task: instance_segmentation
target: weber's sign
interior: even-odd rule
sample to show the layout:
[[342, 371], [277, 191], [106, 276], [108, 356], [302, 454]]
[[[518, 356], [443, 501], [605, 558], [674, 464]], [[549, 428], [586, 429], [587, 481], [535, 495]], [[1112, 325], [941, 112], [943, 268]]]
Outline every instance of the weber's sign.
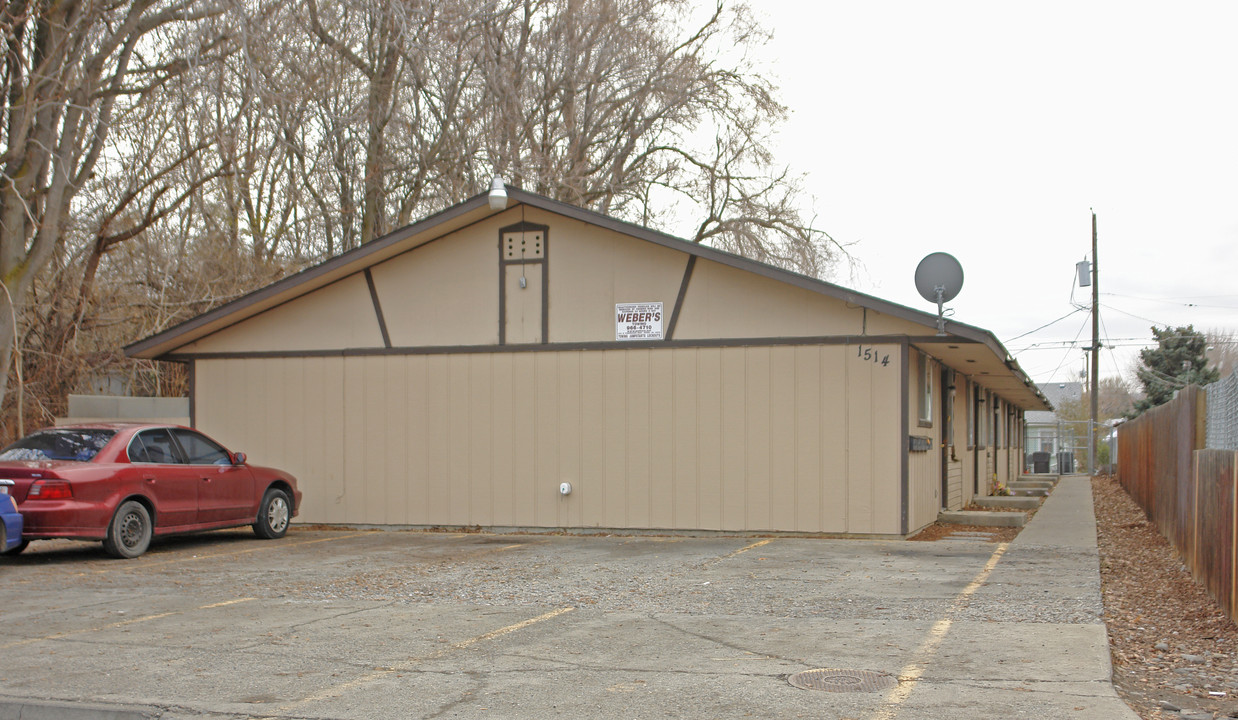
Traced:
[[663, 305], [660, 301], [656, 303], [616, 303], [616, 341], [637, 340], [663, 340]]

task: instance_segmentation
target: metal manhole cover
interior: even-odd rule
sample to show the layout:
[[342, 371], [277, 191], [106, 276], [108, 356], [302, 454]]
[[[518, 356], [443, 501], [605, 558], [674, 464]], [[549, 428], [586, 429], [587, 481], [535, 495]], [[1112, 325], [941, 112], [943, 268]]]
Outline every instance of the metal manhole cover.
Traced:
[[793, 674], [788, 679], [790, 684], [800, 689], [836, 692], [874, 692], [894, 688], [899, 684], [896, 677], [885, 672], [865, 670], [837, 669], [814, 669]]

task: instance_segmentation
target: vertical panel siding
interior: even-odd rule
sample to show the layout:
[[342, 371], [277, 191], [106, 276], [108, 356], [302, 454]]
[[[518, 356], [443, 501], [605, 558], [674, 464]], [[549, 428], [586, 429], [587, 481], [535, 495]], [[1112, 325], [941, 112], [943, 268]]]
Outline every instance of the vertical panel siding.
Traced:
[[721, 472], [722, 476], [721, 499], [721, 528], [725, 530], [739, 530], [745, 527], [746, 464], [745, 417], [747, 410], [746, 404], [744, 356], [745, 348], [726, 348], [721, 351]]
[[[491, 475], [491, 496], [493, 524], [501, 526], [513, 526], [517, 524], [514, 493], [515, 479], [514, 461], [515, 455], [515, 434], [513, 429], [516, 422], [514, 393], [512, 389], [515, 381], [513, 355], [494, 354], [490, 356], [491, 385], [492, 389], [491, 409], [492, 455], [490, 459]], [[427, 417], [425, 422], [434, 423], [434, 417]]]
[[696, 427], [697, 474], [699, 525], [701, 529], [720, 530], [723, 526], [723, 477], [724, 457], [717, 449], [723, 447], [722, 353], [720, 349], [707, 348], [698, 350], [683, 350], [684, 354], [694, 354], [697, 359], [696, 395], [698, 423]]
[[700, 414], [700, 376], [698, 370], [698, 353], [692, 350], [672, 350], [671, 355], [673, 366], [672, 386], [673, 414], [673, 464], [670, 481], [673, 485], [671, 504], [673, 512], [672, 526], [703, 528], [701, 503], [705, 501], [699, 490], [704, 481], [701, 477], [698, 440], [704, 433], [703, 422], [707, 422]]
[[[875, 533], [876, 491], [880, 483], [874, 461], [875, 448], [874, 435], [878, 429], [877, 410], [872, 392], [874, 364], [863, 361], [850, 346], [845, 360], [844, 421], [848, 427], [848, 441], [846, 457], [847, 498], [846, 533]], [[883, 497], [884, 502], [898, 504], [898, 495]], [[865, 478], [868, 482], [856, 483], [854, 478]]]
[[293, 456], [303, 458], [305, 462], [321, 465], [323, 461], [323, 449], [318, 439], [322, 437], [324, 420], [323, 415], [325, 399], [321, 391], [310, 394], [303, 393], [303, 389], [312, 381], [312, 364], [302, 358], [286, 364], [288, 393], [284, 419], [282, 457]]
[[[469, 424], [468, 433], [468, 473], [467, 478], [469, 515], [473, 523], [491, 525], [495, 524], [493, 462], [494, 421], [492, 383], [493, 378], [492, 363], [493, 356], [485, 355], [467, 355]], [[390, 358], [395, 362], [399, 358]]]
[[[301, 521], [361, 524], [769, 530], [898, 534], [900, 527], [900, 397], [898, 346], [888, 346], [889, 367], [857, 359], [855, 346], [807, 346], [319, 358], [287, 358], [198, 361], [198, 424], [231, 446], [244, 448], [256, 462], [285, 468], [298, 476], [306, 496]], [[573, 484], [572, 494], [561, 497], [557, 487], [564, 480]]]
[[469, 399], [470, 391], [467, 366], [468, 356], [451, 355], [446, 357], [446, 414], [438, 416], [445, 419], [448, 431], [447, 450], [447, 475], [444, 489], [448, 510], [445, 522], [452, 525], [464, 525], [473, 524], [469, 500], [471, 495], [469, 471], [470, 463], [469, 453], [474, 422], [469, 413]]
[[650, 464], [650, 528], [676, 528], [675, 512], [676, 418], [673, 352], [649, 352]]
[[[847, 396], [853, 382], [846, 369], [848, 360], [854, 352], [852, 346], [815, 348], [818, 367], [820, 425], [818, 462], [821, 469], [821, 528], [838, 528], [837, 533], [850, 531], [849, 516], [852, 481], [856, 486], [854, 492], [868, 492], [872, 476], [853, 473], [851, 459], [854, 452], [851, 441], [852, 431], [868, 433], [868, 428], [860, 428], [847, 412]], [[864, 392], [868, 388], [857, 388]]]
[[889, 347], [891, 363], [887, 366], [874, 364], [867, 393], [874, 410], [870, 426], [872, 477], [872, 533], [897, 534], [901, 532], [901, 493], [904, 439], [902, 435], [902, 393], [899, 378], [902, 371], [898, 346]]
[[[557, 354], [538, 353], [531, 355], [534, 362], [535, 381], [534, 386], [536, 392], [534, 412], [529, 421], [534, 431], [533, 449], [534, 453], [533, 470], [529, 484], [523, 489], [534, 498], [534, 526], [558, 526], [560, 471], [558, 447], [560, 442], [559, 367]], [[475, 524], [486, 524], [479, 520], [474, 520]]]
[[650, 367], [649, 362], [650, 350], [638, 350], [625, 353], [624, 383], [627, 391], [625, 397], [627, 421], [623, 440], [619, 444], [625, 460], [627, 489], [626, 498], [626, 525], [634, 527], [650, 527], [651, 497], [651, 446]]
[[744, 484], [745, 494], [739, 500], [743, 503], [745, 514], [743, 527], [750, 529], [771, 529], [770, 503], [771, 485], [771, 435], [770, 348], [745, 348], [743, 357], [745, 370], [743, 381], [745, 391], [744, 435], [746, 442]]
[[627, 509], [629, 490], [628, 486], [627, 443], [627, 363], [624, 353], [604, 353], [603, 358], [603, 391], [601, 412], [603, 428], [603, 471], [601, 479], [602, 501], [602, 514], [597, 524], [606, 527], [628, 527]]
[[358, 440], [358, 446], [366, 464], [366, 474], [359, 484], [365, 485], [365, 523], [382, 524], [391, 522], [386, 511], [386, 502], [389, 491], [386, 487], [390, 482], [370, 482], [369, 478], [391, 478], [389, 473], [402, 472], [399, 468], [390, 466], [387, 454], [387, 435], [382, 425], [386, 415], [386, 375], [385, 370], [386, 358], [379, 356], [355, 358], [364, 378], [364, 390], [361, 399], [363, 403], [360, 412], [363, 422]]
[[514, 395], [512, 428], [513, 438], [513, 479], [511, 493], [513, 498], [514, 524], [537, 526], [536, 448], [538, 429], [535, 422], [538, 390], [536, 386], [536, 353], [524, 353], [513, 356], [513, 378], [509, 391]]
[[793, 460], [794, 512], [793, 529], [798, 530], [816, 529], [824, 525], [824, 500], [830, 479], [823, 476], [822, 456], [827, 443], [823, 437], [822, 422], [823, 407], [820, 401], [822, 390], [821, 373], [823, 349], [819, 347], [810, 346], [793, 348], [793, 381], [790, 385], [795, 411], [794, 417], [787, 416], [794, 427], [790, 437], [794, 450]]
[[[428, 403], [426, 381], [426, 357], [411, 357], [404, 360], [404, 372], [407, 394], [403, 403], [406, 422], [404, 433], [407, 457], [405, 482], [408, 486], [404, 522], [410, 524], [429, 524], [428, 506], [430, 466], [429, 421], [424, 410]], [[393, 403], [399, 403], [400, 398], [392, 398]]]
[[605, 494], [606, 437], [605, 408], [605, 356], [600, 352], [581, 353], [581, 396], [582, 460], [581, 485], [575, 503], [581, 507], [584, 526], [599, 527], [604, 523]]
[[798, 460], [796, 424], [799, 418], [798, 406], [811, 404], [814, 408], [816, 403], [796, 402], [796, 348], [778, 347], [769, 349], [769, 444], [768, 453], [769, 461], [768, 484], [769, 528], [798, 528], [796, 509], [799, 503], [797, 492], [799, 486], [796, 469]]
[[559, 482], [569, 482], [573, 487], [573, 496], [556, 496], [556, 525], [578, 527], [583, 525], [582, 510], [583, 506], [577, 493], [582, 489], [582, 446], [583, 440], [582, 421], [581, 352], [566, 352], [557, 355], [558, 367], [559, 406], [558, 410], [559, 432], [556, 449], [558, 458]]
[[[370, 484], [371, 470], [363, 445], [366, 431], [365, 380], [362, 365], [353, 358], [344, 358], [343, 363], [344, 413], [343, 443], [342, 452], [346, 471], [343, 477], [343, 502], [345, 516], [353, 523], [369, 523], [374, 521], [367, 512], [366, 495]], [[257, 360], [250, 362], [260, 363], [264, 361]]]
[[450, 516], [450, 507], [448, 486], [450, 481], [449, 464], [449, 407], [447, 383], [448, 358], [444, 356], [425, 356], [424, 361], [425, 404], [422, 408], [426, 418], [426, 432], [427, 474], [425, 479], [426, 489], [426, 522], [430, 524], [447, 523]]
[[[339, 445], [345, 430], [345, 394], [342, 358], [315, 358], [304, 361], [315, 366], [319, 385], [313, 385], [314, 379], [307, 372], [307, 386], [303, 390], [308, 393], [321, 392], [325, 408], [321, 427], [316, 435], [320, 443], [322, 464], [309, 466], [307, 471], [311, 470], [317, 475], [316, 479], [320, 484], [318, 489], [329, 509], [326, 522], [342, 523], [351, 521], [345, 501], [346, 497], [345, 483], [346, 469], [354, 471], [346, 465], [346, 458]], [[305, 477], [304, 473], [293, 471], [297, 478]], [[277, 464], [286, 468], [290, 455], [283, 464]]]

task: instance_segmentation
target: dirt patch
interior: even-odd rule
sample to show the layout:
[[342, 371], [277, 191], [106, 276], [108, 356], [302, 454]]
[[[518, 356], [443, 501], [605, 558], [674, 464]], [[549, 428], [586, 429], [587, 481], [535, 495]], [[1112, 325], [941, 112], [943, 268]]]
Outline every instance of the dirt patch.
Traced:
[[[989, 542], [1010, 542], [1020, 532], [1021, 528], [961, 525], [937, 522], [928, 526], [915, 535], [907, 539], [914, 541], [934, 541], [959, 536], [965, 536], [974, 539], [982, 539]], [[986, 534], [990, 537], [976, 538], [978, 534]]]
[[1215, 717], [1238, 717], [1238, 627], [1226, 617], [1214, 599], [1194, 580], [1164, 538], [1114, 479], [1103, 477], [1092, 479], [1099, 548], [1105, 621], [1109, 632], [1115, 684], [1121, 696], [1144, 720], [1180, 718], [1192, 710]]

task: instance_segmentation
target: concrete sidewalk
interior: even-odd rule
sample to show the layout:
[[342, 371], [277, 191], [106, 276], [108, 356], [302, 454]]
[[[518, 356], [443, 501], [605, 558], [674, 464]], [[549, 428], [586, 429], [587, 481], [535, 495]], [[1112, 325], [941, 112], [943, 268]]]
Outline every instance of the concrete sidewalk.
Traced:
[[[943, 653], [971, 654], [977, 666], [995, 664], [1018, 683], [976, 683], [967, 663], [945, 664], [939, 686], [907, 702], [905, 717], [945, 717], [946, 702], [936, 703], [953, 685], [962, 707], [992, 696], [994, 710], [1009, 701], [1007, 718], [1055, 717], [1035, 700], [1039, 693], [1073, 699], [1072, 713], [1061, 707], [1062, 716], [1138, 720], [1138, 716], [1118, 696], [1111, 682], [1112, 673], [1107, 632], [1103, 620], [1098, 548], [1090, 478], [1082, 475], [1064, 476], [1034, 516], [1010, 545], [943, 642]], [[1001, 616], [993, 616], [994, 607], [1001, 607]]]
[[[0, 560], [0, 656], [0, 718], [294, 718], [357, 720], [420, 718], [779, 718], [988, 720], [995, 717], [1136, 720], [1111, 685], [1108, 647], [1101, 606], [1094, 516], [1088, 478], [1066, 477], [1009, 547], [967, 538], [927, 542], [734, 537], [597, 537], [293, 530], [283, 542], [263, 542], [242, 531], [163, 541], [136, 561], [105, 561], [96, 546], [67, 543], [34, 546], [19, 558]], [[895, 688], [876, 692], [829, 692], [792, 687], [789, 675], [817, 668], [872, 671], [899, 680]]]

